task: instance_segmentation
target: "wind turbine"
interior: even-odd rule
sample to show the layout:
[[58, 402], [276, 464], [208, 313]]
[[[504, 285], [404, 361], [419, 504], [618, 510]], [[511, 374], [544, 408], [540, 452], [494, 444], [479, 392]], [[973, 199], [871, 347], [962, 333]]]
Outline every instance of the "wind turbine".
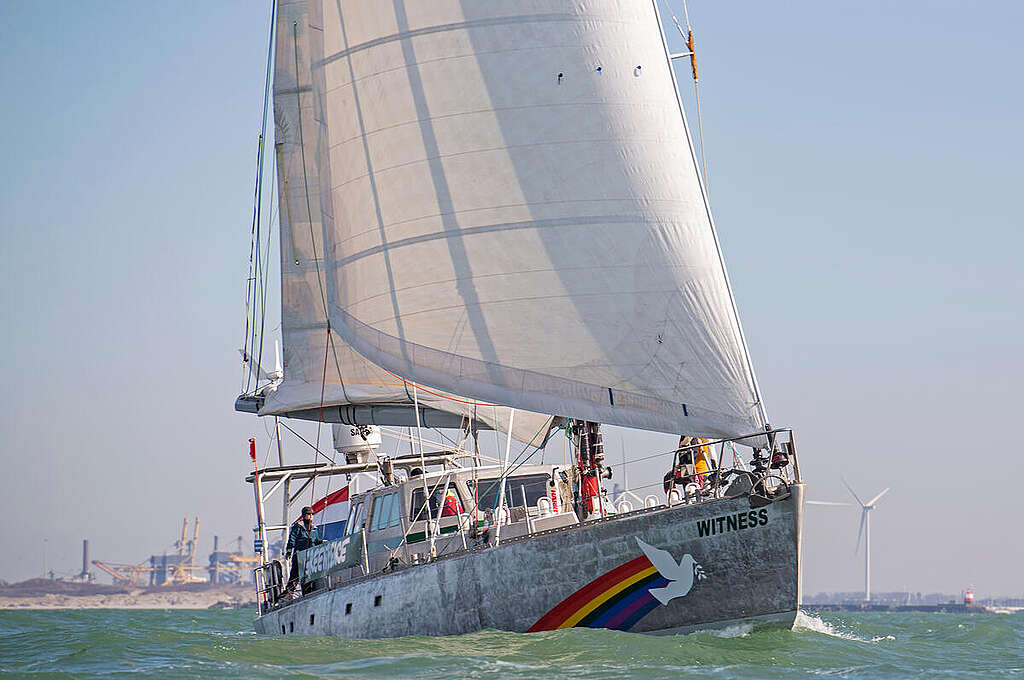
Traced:
[[[862, 509], [861, 521], [858, 532], [857, 545], [855, 549], [855, 553], [859, 550], [860, 542], [863, 535], [865, 541], [864, 580], [865, 601], [870, 603], [870, 511], [874, 509], [878, 500], [891, 489], [886, 488], [867, 503], [863, 502], [846, 481], [842, 479], [843, 483]], [[805, 501], [809, 504], [831, 506], [852, 506], [848, 503], [821, 501]]]
[[865, 562], [864, 571], [865, 593], [865, 601], [870, 603], [870, 511], [874, 509], [878, 500], [888, 492], [891, 488], [886, 488], [868, 502], [864, 503], [857, 495], [844, 478], [843, 483], [849, 491], [861, 506], [862, 510], [861, 521], [858, 533], [857, 547], [855, 548], [855, 552], [859, 547], [862, 534], [865, 540]]

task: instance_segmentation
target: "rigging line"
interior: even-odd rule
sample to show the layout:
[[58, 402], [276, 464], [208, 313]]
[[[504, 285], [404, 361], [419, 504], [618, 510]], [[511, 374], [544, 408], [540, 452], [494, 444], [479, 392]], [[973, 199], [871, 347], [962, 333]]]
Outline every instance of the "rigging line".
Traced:
[[[316, 500], [315, 489], [317, 477], [317, 471], [316, 466], [318, 462], [320, 437], [323, 423], [323, 418], [324, 400], [330, 343], [330, 337], [331, 331], [329, 318], [328, 318], [326, 331], [327, 335], [325, 343], [325, 353], [323, 363], [322, 379], [319, 416], [317, 424], [317, 432], [314, 461], [314, 468], [310, 485], [310, 505], [312, 506]], [[304, 551], [304, 558], [303, 571], [307, 570], [309, 555], [309, 551]], [[330, 483], [328, 480], [328, 490]]]
[[[502, 479], [506, 479], [521, 467], [527, 463], [537, 452], [541, 450], [541, 447], [535, 447], [534, 451], [520, 461], [522, 456], [531, 446], [527, 443], [507, 467], [507, 470], [503, 473], [488, 486], [485, 494], [490, 492]], [[543, 443], [547, 444], [549, 438]], [[555, 430], [563, 429], [560, 427]]]
[[[241, 346], [243, 354], [243, 363], [247, 363], [251, 360], [250, 347], [250, 305], [254, 304], [255, 290], [254, 258], [257, 245], [257, 231], [258, 221], [257, 217], [258, 189], [263, 140], [261, 135], [258, 141], [257, 158], [257, 176], [254, 184], [253, 209], [253, 215], [251, 229], [250, 244], [249, 267], [246, 282], [245, 311], [245, 324]], [[244, 389], [247, 393], [251, 380], [251, 372], [247, 372], [247, 377]]]
[[[386, 426], [379, 426], [381, 429], [382, 436], [390, 437], [396, 440], [396, 457], [400, 455], [397, 451], [398, 447], [401, 442], [412, 442], [411, 428], [406, 428], [411, 434], [404, 434], [398, 429], [393, 430]], [[430, 440], [428, 439], [423, 441], [433, 449], [443, 450], [445, 447], [443, 442]], [[415, 448], [411, 446], [411, 452], [409, 455], [415, 456]]]
[[334, 334], [329, 335], [331, 350], [337, 374], [343, 397], [346, 401], [351, 402], [351, 401], [348, 395], [339, 360], [336, 346], [333, 335]]
[[487, 402], [477, 401], [465, 399], [461, 399], [451, 395], [447, 395], [433, 391], [426, 387], [413, 381], [409, 381], [397, 374], [392, 372], [385, 368], [379, 367], [384, 371], [403, 382], [407, 393], [409, 385], [412, 385], [420, 390], [438, 398], [474, 406], [486, 406], [493, 407], [497, 405]]
[[[334, 475], [329, 475], [327, 478], [327, 486], [324, 494], [324, 498], [328, 497], [332, 494], [331, 488]], [[325, 503], [321, 516], [322, 520], [326, 520], [326, 510], [327, 506]], [[315, 504], [317, 500], [311, 489], [311, 505]], [[315, 483], [316, 472], [314, 469], [314, 485]], [[324, 526], [327, 521], [323, 521], [320, 526]], [[320, 536], [321, 539], [326, 540], [323, 536]], [[379, 468], [379, 460], [378, 462], [378, 470]]]
[[[448, 471], [440, 476], [435, 484], [430, 490], [429, 494], [425, 494], [425, 500], [416, 513], [411, 519], [408, 526], [405, 530], [400, 542], [390, 553], [388, 563], [394, 557], [398, 550], [402, 548], [407, 543], [407, 539], [415, 523], [422, 520], [423, 511], [427, 510], [428, 516], [432, 513], [429, 507], [429, 500], [438, 489], [443, 481], [449, 480], [453, 471]], [[427, 485], [424, 473], [424, 489], [427, 489]], [[425, 533], [429, 533], [429, 528], [425, 526]], [[414, 488], [414, 492], [419, 490]]]
[[[258, 277], [261, 270], [260, 261], [260, 222], [262, 203], [262, 184], [264, 169], [267, 112], [269, 104], [273, 67], [273, 59], [276, 25], [276, 0], [271, 0], [266, 73], [258, 149], [253, 222], [253, 242], [252, 249], [255, 255], [255, 272], [252, 267], [252, 250], [250, 262], [250, 275], [252, 279], [253, 295], [252, 318], [252, 343], [247, 343], [250, 347], [249, 359], [250, 365], [256, 350], [256, 310], [258, 306], [257, 300], [259, 289]], [[259, 385], [259, 363], [257, 363], [255, 382]], [[247, 305], [247, 328], [246, 333], [248, 336], [248, 309]], [[250, 383], [247, 381], [246, 386], [247, 390]]]
[[[517, 470], [524, 465], [526, 465], [537, 451], [536, 450], [530, 454], [530, 455], [518, 462], [514, 465], [510, 464], [508, 472], [505, 476], [507, 477], [514, 473]], [[518, 455], [516, 460], [518, 460]]]
[[[313, 225], [305, 152], [302, 116], [301, 96], [299, 84], [299, 66], [297, 36], [297, 22], [293, 22], [293, 42], [296, 85], [295, 89], [299, 138], [299, 146], [303, 177], [303, 184], [313, 259], [315, 267], [322, 306], [328, 327], [329, 347], [333, 347], [333, 338], [330, 338], [330, 318], [326, 298], [325, 283], [322, 278]], [[340, 365], [335, 348], [334, 353], [335, 366], [344, 395], [348, 400]], [[324, 382], [326, 379], [326, 365], [325, 363]]]
[[269, 444], [267, 450], [266, 454], [264, 458], [264, 468], [268, 467], [269, 462], [269, 458], [273, 449], [273, 440], [271, 439]]
[[[250, 348], [250, 308], [254, 301], [255, 280], [254, 271], [254, 255], [256, 247], [256, 230], [257, 226], [256, 211], [256, 189], [254, 188], [253, 207], [253, 218], [251, 228], [249, 267], [246, 282], [245, 307], [245, 323], [241, 346], [243, 355], [243, 365], [250, 363], [251, 359]], [[243, 391], [248, 392], [251, 381], [251, 371], [246, 371], [246, 377]], [[262, 138], [258, 142], [257, 163], [257, 168], [259, 167], [262, 144]], [[260, 170], [257, 169], [257, 176]]]
[[254, 300], [252, 310], [252, 331], [250, 355], [250, 363], [255, 362], [254, 381], [258, 390], [260, 380], [260, 363], [257, 357], [258, 325], [258, 319], [261, 302], [260, 290], [263, 273], [261, 246], [261, 236], [260, 227], [257, 225], [256, 234], [255, 266], [253, 286], [254, 290]]
[[702, 111], [699, 92], [699, 81], [695, 48], [693, 34], [688, 13], [687, 0], [683, 0], [684, 17], [687, 28], [686, 44], [690, 54], [690, 61], [695, 93], [695, 104], [698, 127], [698, 137], [701, 155], [702, 169], [706, 193], [710, 194], [710, 181], [707, 170], [702, 124]]
[[[702, 128], [702, 116], [700, 100], [698, 83], [696, 75], [696, 66], [694, 60], [694, 78], [695, 100], [698, 128], [698, 137], [700, 148], [702, 167], [702, 171], [704, 178], [705, 190], [710, 195], [710, 182], [707, 170], [705, 152], [705, 146]], [[690, 48], [693, 49], [692, 32], [690, 35]]]
[[[608, 465], [607, 467], [619, 467], [640, 462], [674, 454], [678, 452], [679, 448], [668, 452], [655, 453], [649, 456], [631, 459], [627, 462]], [[713, 446], [716, 442], [706, 442], [700, 446]], [[743, 438], [763, 436], [761, 433], [756, 433]], [[689, 447], [694, 449], [694, 444]]]
[[[396, 458], [399, 454], [397, 453], [398, 443], [410, 440], [410, 436], [402, 435], [400, 430], [392, 430], [386, 426], [377, 426], [380, 427], [382, 436], [386, 436], [396, 440]], [[444, 450], [444, 443], [439, 441], [435, 441], [427, 439], [425, 443], [433, 449]], [[414, 449], [411, 455], [415, 455]]]
[[[527, 443], [513, 461], [518, 461], [519, 459], [528, 449], [533, 448], [534, 450], [520, 463], [515, 467], [517, 468], [524, 464], [537, 453], [541, 451], [555, 434], [555, 433], [564, 428], [564, 425], [557, 428], [552, 428], [548, 435], [542, 443], [534, 447], [530, 444]], [[531, 440], [535, 439], [541, 430], [538, 430], [537, 432]]]
[[[471, 423], [474, 448], [473, 485], [474, 483], [474, 528], [478, 526], [479, 518], [479, 479], [480, 457], [478, 431]], [[473, 421], [476, 422], [477, 411], [477, 407], [473, 406]]]
[[241, 369], [243, 374], [240, 376], [239, 393], [244, 394], [248, 392], [250, 371], [247, 357], [248, 335], [248, 327], [249, 307], [248, 300], [249, 278], [246, 278], [246, 303], [244, 307], [244, 319], [245, 319], [243, 335], [239, 350], [242, 358]]
[[[464, 445], [466, 441], [466, 436], [463, 436], [458, 442], [453, 438], [448, 436], [437, 427], [428, 428], [437, 435], [441, 439], [436, 444], [428, 441], [431, 445], [442, 449], [448, 445], [453, 446], [453, 452], [458, 453], [464, 451]], [[463, 433], [467, 431], [462, 427], [460, 422], [459, 432]], [[461, 422], [466, 422], [466, 415], [461, 415]]]
[[451, 438], [444, 434], [439, 428], [433, 427], [431, 430], [440, 437], [442, 441], [440, 443], [443, 447], [445, 444], [445, 440], [449, 444], [456, 448], [454, 450], [461, 450], [461, 443], [456, 441], [454, 438]]
[[631, 459], [629, 461], [621, 463], [615, 463], [605, 466], [608, 467], [624, 467], [628, 464], [633, 464], [647, 460], [651, 460], [674, 454], [678, 451], [678, 449], [672, 451], [653, 454], [649, 456], [639, 458]]
[[330, 323], [325, 291], [325, 285], [322, 279], [313, 226], [304, 143], [304, 137], [302, 120], [301, 87], [299, 87], [299, 64], [297, 38], [297, 22], [293, 22], [293, 36], [294, 58], [296, 84], [295, 91], [296, 99], [300, 154], [303, 174], [303, 183], [313, 258], [322, 305], [329, 328]]
[[695, 105], [698, 127], [698, 138], [700, 149], [702, 173], [706, 192], [710, 194], [710, 184], [707, 169], [702, 124], [702, 114], [699, 91], [697, 65], [692, 26], [689, 19], [687, 1], [682, 0], [686, 30], [685, 34], [672, 8], [670, 0], [664, 0], [666, 8], [670, 15], [672, 20], [689, 51], [690, 62], [695, 94]]
[[317, 473], [315, 466], [318, 461], [320, 451], [319, 446], [321, 433], [323, 422], [323, 416], [327, 369], [330, 343], [330, 321], [328, 320], [326, 329], [327, 335], [325, 345], [325, 354], [323, 362], [322, 380], [319, 413], [319, 417], [317, 423], [317, 433], [315, 450], [314, 465], [310, 491], [311, 495], [311, 505], [315, 500], [315, 488]]
[[426, 533], [429, 540], [430, 552], [432, 558], [436, 557], [435, 539], [432, 533], [433, 518], [432, 511], [429, 506], [430, 495], [428, 495], [426, 483], [426, 466], [424, 458], [417, 389], [414, 382], [413, 387], [414, 409], [416, 417], [416, 429], [419, 440], [419, 451], [421, 466], [421, 477], [423, 481], [423, 485], [425, 497], [425, 503], [427, 510], [428, 523]]
[[[267, 259], [264, 254], [265, 266], [261, 266], [261, 292], [259, 301], [260, 317], [259, 342], [259, 349], [257, 363], [257, 376], [262, 368], [262, 358], [265, 335], [265, 324], [267, 308], [267, 286], [270, 279], [270, 269], [273, 259]], [[275, 214], [274, 203], [272, 198], [271, 208], [266, 230], [267, 234], [265, 252], [271, 253], [272, 225]], [[272, 183], [271, 189], [275, 188]], [[259, 381], [257, 377], [257, 385]]]
[[[315, 445], [289, 426], [284, 422], [279, 422], [279, 424], [308, 446], [316, 451], [318, 447]], [[333, 465], [337, 465], [336, 460], [327, 455], [325, 452], [319, 451], [319, 455], [321, 455]]]

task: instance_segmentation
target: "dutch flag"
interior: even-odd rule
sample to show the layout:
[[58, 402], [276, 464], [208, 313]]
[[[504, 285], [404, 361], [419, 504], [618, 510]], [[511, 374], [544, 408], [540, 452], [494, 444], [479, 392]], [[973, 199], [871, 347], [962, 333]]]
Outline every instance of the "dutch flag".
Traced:
[[314, 525], [319, 526], [321, 537], [328, 541], [344, 536], [345, 527], [349, 512], [349, 487], [346, 486], [325, 496], [311, 505], [314, 515]]

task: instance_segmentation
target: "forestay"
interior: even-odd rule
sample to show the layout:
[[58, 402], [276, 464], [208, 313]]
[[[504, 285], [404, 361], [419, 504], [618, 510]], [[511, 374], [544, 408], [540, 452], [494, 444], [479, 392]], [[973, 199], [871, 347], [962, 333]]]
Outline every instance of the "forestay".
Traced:
[[327, 398], [332, 403], [406, 398], [406, 386], [387, 372], [455, 394], [532, 411], [655, 430], [711, 436], [735, 436], [761, 429], [757, 391], [686, 130], [653, 1], [539, 0], [516, 2], [365, 0], [282, 2], [279, 15], [274, 97], [281, 196], [286, 381], [266, 403], [265, 413], [319, 402], [325, 352], [325, 309], [339, 341], [329, 348]]

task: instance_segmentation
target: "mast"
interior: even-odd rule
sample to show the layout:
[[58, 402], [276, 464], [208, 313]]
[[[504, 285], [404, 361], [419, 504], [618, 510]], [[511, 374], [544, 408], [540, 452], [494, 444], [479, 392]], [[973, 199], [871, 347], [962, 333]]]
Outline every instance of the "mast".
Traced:
[[600, 424], [592, 421], [575, 421], [575, 427], [578, 437], [576, 465], [579, 477], [579, 507], [581, 518], [586, 518], [596, 513], [603, 517], [606, 513], [600, 480], [611, 477], [611, 469], [604, 466], [604, 457], [603, 436], [600, 430]]

